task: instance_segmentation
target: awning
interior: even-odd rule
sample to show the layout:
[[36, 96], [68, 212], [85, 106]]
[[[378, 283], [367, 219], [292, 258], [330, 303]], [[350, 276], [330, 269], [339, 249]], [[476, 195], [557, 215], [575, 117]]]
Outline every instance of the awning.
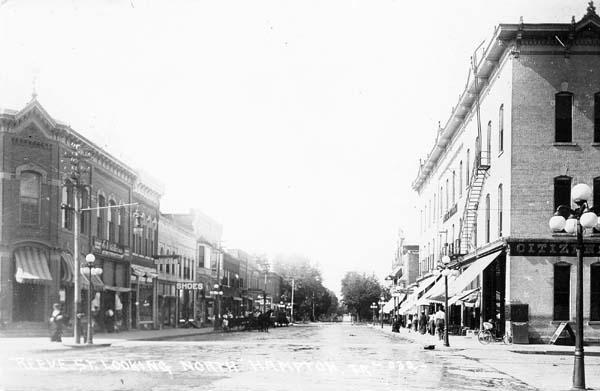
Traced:
[[132, 271], [132, 273], [138, 276], [143, 277], [149, 277], [154, 278], [158, 277], [158, 273], [156, 269], [139, 265], [131, 265]]
[[233, 300], [236, 301], [242, 301], [242, 297], [233, 297]]
[[400, 271], [401, 273], [402, 267], [401, 265], [397, 266], [392, 270], [392, 271], [389, 276], [393, 278], [397, 278], [396, 277]]
[[469, 266], [462, 274], [458, 276], [452, 284], [449, 284], [448, 293], [448, 297], [453, 297], [466, 289], [468, 285], [470, 285], [481, 272], [487, 267], [500, 255], [501, 251], [497, 251], [480, 258]]
[[463, 304], [473, 303], [478, 300], [479, 292], [480, 288], [473, 289], [461, 292], [448, 300], [449, 305], [454, 305], [454, 304], [458, 305]]
[[52, 276], [49, 269], [47, 255], [45, 251], [35, 247], [26, 246], [19, 248], [14, 252], [16, 263], [16, 271], [15, 278], [18, 283], [48, 284], [52, 282]]
[[[439, 303], [443, 303], [445, 300], [445, 280], [443, 276], [442, 276], [430, 290], [424, 294], [420, 300], [427, 300], [426, 304], [430, 302]], [[448, 289], [450, 293], [450, 288], [457, 278], [456, 276], [450, 275], [448, 278]], [[448, 295], [449, 298], [453, 296]]]
[[[63, 270], [68, 271], [64, 273], [61, 279], [64, 282], [74, 284], [74, 260], [71, 254], [64, 252], [61, 254], [61, 258], [64, 266], [65, 266]], [[92, 275], [92, 281], [95, 290], [100, 290], [104, 289], [104, 284], [99, 275]], [[80, 284], [83, 289], [89, 289], [89, 284], [87, 276], [80, 272]]]
[[104, 285], [104, 289], [116, 292], [129, 292], [133, 290], [130, 288], [125, 287], [113, 286]]
[[419, 282], [417, 287], [413, 288], [413, 292], [408, 296], [405, 302], [401, 305], [400, 312], [401, 314], [405, 314], [415, 312], [418, 305], [428, 305], [430, 301], [419, 300], [419, 294], [420, 294], [430, 288], [436, 280], [437, 277], [432, 275]]

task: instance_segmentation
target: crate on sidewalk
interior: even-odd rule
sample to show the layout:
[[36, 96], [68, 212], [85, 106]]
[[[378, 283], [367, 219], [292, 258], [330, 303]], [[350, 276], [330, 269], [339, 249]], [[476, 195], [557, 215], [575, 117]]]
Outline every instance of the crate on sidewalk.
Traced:
[[467, 329], [466, 331], [465, 329], [465, 336], [468, 338], [475, 338], [477, 333], [477, 330], [471, 330]]

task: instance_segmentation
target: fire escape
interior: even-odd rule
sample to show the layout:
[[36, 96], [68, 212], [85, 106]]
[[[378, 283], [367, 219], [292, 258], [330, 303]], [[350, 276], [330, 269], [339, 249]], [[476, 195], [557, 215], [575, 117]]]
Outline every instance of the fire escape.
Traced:
[[475, 164], [470, 178], [470, 182], [465, 199], [465, 204], [461, 221], [459, 239], [460, 237], [460, 245], [459, 254], [467, 254], [474, 247], [473, 242], [473, 238], [476, 234], [478, 209], [483, 187], [490, 165], [490, 161], [489, 157], [490, 151], [479, 151], [476, 155]]

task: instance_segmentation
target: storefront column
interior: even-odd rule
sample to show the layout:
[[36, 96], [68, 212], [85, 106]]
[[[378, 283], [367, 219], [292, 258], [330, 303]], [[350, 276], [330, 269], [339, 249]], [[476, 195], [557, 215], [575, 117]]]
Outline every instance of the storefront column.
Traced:
[[10, 252], [6, 251], [1, 251], [0, 254], [0, 323], [8, 322], [12, 322], [12, 306], [13, 288], [11, 282], [15, 280], [9, 276], [11, 270], [12, 260], [10, 257]]
[[136, 288], [136, 299], [134, 305], [136, 305], [136, 327], [137, 329], [141, 329], [140, 324], [140, 307], [141, 309], [140, 300], [140, 283], [141, 285], [140, 276], [136, 274], [136, 283], [137, 281]]
[[153, 304], [152, 317], [153, 321], [154, 329], [158, 329], [159, 327], [159, 323], [158, 290], [158, 278], [154, 277], [152, 281], [153, 287]]

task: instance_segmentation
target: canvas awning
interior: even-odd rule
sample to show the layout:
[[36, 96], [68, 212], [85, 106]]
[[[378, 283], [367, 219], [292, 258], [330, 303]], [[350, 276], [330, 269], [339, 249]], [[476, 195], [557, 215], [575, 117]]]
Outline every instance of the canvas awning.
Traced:
[[458, 305], [463, 304], [472, 303], [476, 301], [479, 295], [480, 288], [473, 289], [461, 292], [448, 300], [449, 305], [454, 305], [454, 304]]
[[453, 297], [466, 289], [483, 271], [486, 268], [500, 255], [501, 251], [496, 251], [496, 252], [486, 255], [480, 258], [473, 263], [448, 286], [448, 297]]
[[[446, 286], [444, 277], [442, 276], [429, 291], [427, 291], [419, 301], [427, 304], [432, 302], [437, 303], [443, 303], [445, 300], [445, 290]], [[448, 287], [449, 291], [452, 284], [453, 284], [457, 277], [450, 275], [448, 278]], [[448, 295], [449, 298], [453, 296]]]
[[401, 305], [400, 309], [400, 313], [403, 314], [409, 313], [415, 311], [418, 305], [427, 305], [430, 303], [428, 301], [420, 300], [419, 295], [428, 289], [433, 285], [436, 280], [436, 276], [433, 275], [426, 278], [419, 282], [417, 287], [413, 289], [413, 293], [409, 294], [405, 302]]
[[[63, 268], [64, 272], [61, 278], [62, 282], [73, 284], [74, 282], [74, 260], [71, 254], [64, 251], [61, 255], [61, 262], [63, 262]], [[95, 290], [100, 290], [104, 289], [104, 284], [102, 280], [99, 275], [92, 275], [92, 281]], [[83, 289], [89, 289], [88, 276], [80, 272], [80, 284]]]
[[49, 269], [47, 256], [46, 252], [36, 247], [27, 246], [16, 249], [14, 253], [16, 264], [16, 269], [15, 278], [18, 283], [48, 284], [52, 282], [52, 276]]
[[139, 265], [131, 265], [132, 273], [138, 276], [143, 277], [149, 277], [154, 278], [158, 277], [158, 273], [156, 269]]
[[391, 313], [394, 309], [394, 299], [392, 298], [384, 304], [383, 308], [383, 312], [386, 313]]

